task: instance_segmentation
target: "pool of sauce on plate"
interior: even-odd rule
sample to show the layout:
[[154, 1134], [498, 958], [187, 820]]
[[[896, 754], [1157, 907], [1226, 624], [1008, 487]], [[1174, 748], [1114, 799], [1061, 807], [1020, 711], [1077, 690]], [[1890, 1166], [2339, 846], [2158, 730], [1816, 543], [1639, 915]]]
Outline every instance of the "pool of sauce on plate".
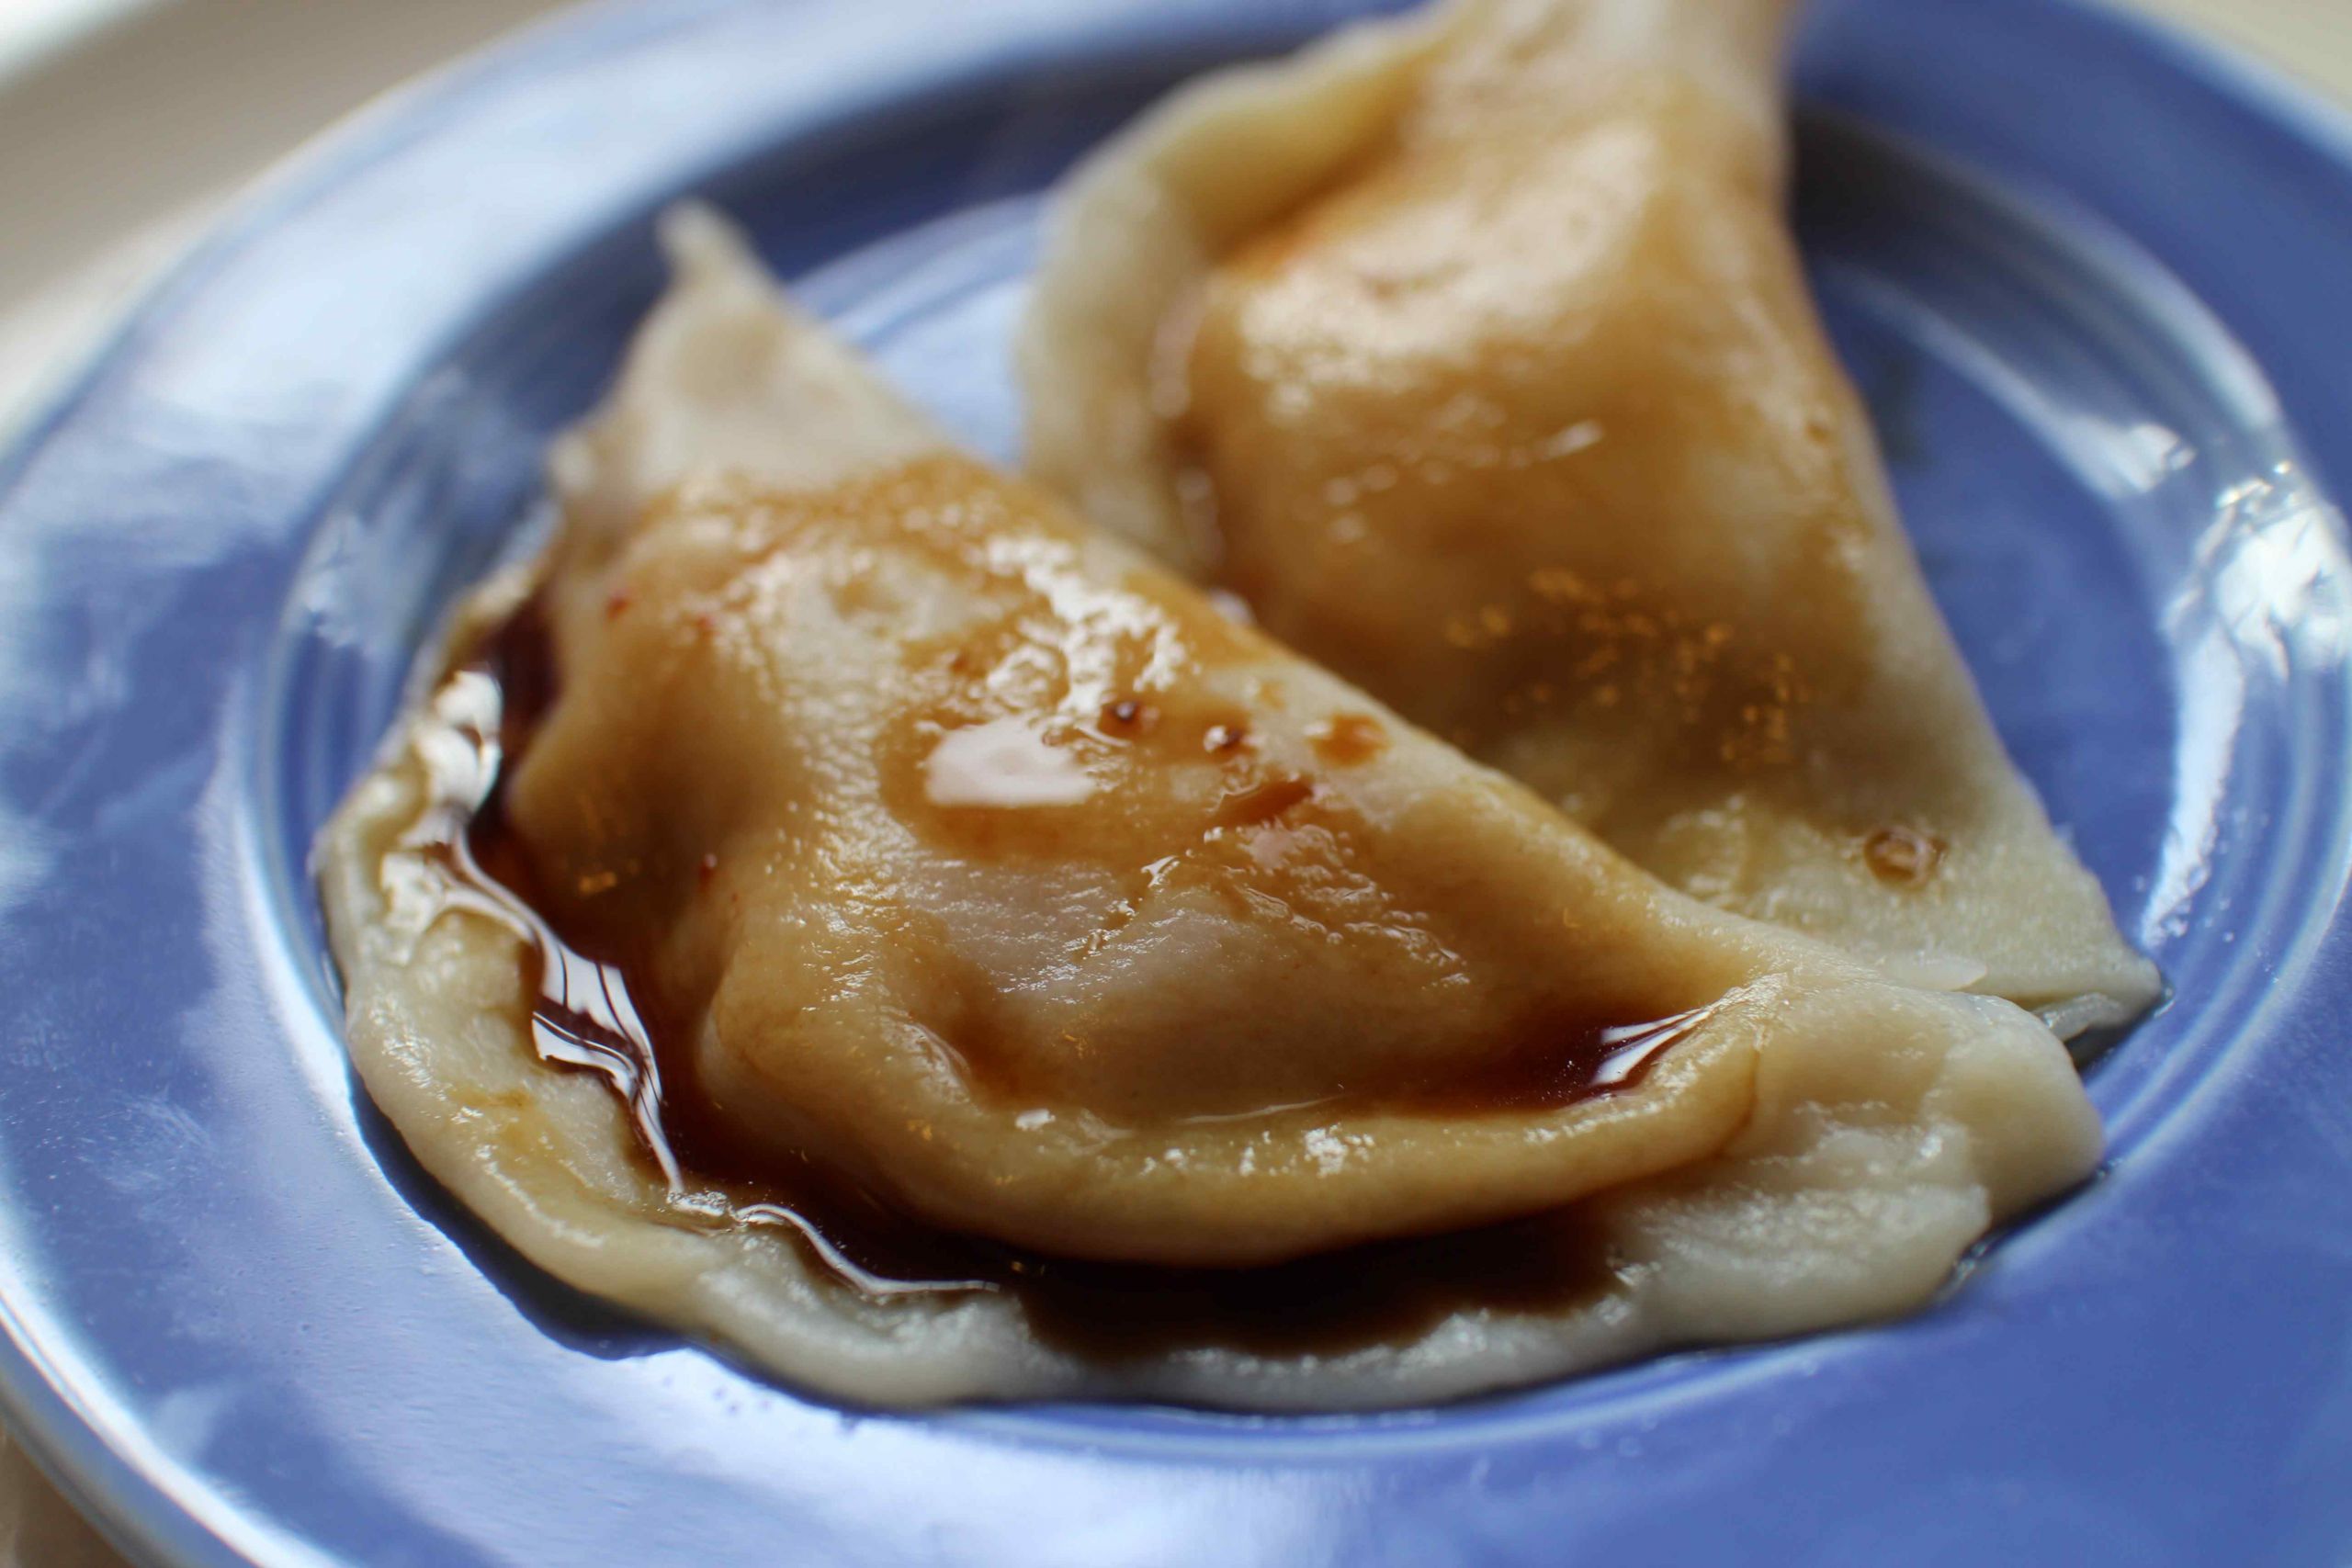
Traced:
[[[1412, 1339], [1459, 1310], [1557, 1311], [1596, 1295], [1611, 1279], [1606, 1252], [1589, 1225], [1570, 1210], [1489, 1227], [1368, 1245], [1276, 1266], [1223, 1269], [1125, 1264], [1049, 1256], [940, 1228], [908, 1215], [815, 1161], [788, 1162], [744, 1145], [694, 1083], [691, 1017], [668, 1004], [643, 953], [605, 949], [550, 922], [530, 853], [504, 811], [503, 774], [524, 752], [558, 689], [555, 662], [543, 609], [532, 602], [481, 638], [447, 679], [486, 680], [498, 689], [496, 733], [477, 738], [490, 762], [486, 788], [448, 814], [450, 835], [430, 850], [473, 902], [495, 905], [526, 939], [532, 1037], [543, 1059], [605, 1076], [629, 1108], [644, 1155], [678, 1191], [725, 1196], [713, 1222], [785, 1226], [845, 1286], [876, 1297], [993, 1291], [1015, 1297], [1043, 1340], [1107, 1361], [1196, 1346], [1222, 1346], [1267, 1355], [1325, 1354]], [[1432, 1087], [1428, 1100], [1469, 1113], [1569, 1104], [1626, 1088], [1703, 1016], [1703, 1010], [1647, 1024], [1606, 1029], [1587, 1020], [1530, 1020], [1530, 1050], [1514, 1050], [1476, 1080]], [[1338, 722], [1321, 742], [1351, 760], [1374, 753], [1385, 740], [1369, 720]], [[1232, 809], [1253, 818], [1288, 808], [1305, 797], [1278, 780]], [[1112, 725], [1146, 727], [1151, 719], [1139, 709], [1105, 716]]]

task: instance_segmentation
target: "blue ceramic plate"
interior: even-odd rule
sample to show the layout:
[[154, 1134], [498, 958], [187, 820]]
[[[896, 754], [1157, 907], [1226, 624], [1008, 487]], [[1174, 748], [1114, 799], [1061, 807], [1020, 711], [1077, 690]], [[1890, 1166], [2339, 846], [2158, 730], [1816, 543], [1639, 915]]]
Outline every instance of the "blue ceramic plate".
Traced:
[[1014, 423], [1003, 358], [1046, 182], [1086, 145], [1184, 73], [1299, 41], [1351, 9], [1343, 0], [673, 0], [593, 10], [391, 103], [284, 176], [167, 286], [0, 476], [0, 1373], [11, 1416], [84, 1500], [146, 1556], [192, 1563], [1266, 1562], [2322, 1563], [2352, 1551], [2352, 934], [2344, 925], [2351, 585], [2329, 481], [2352, 481], [2352, 138], [2276, 85], [2074, 0], [1849, 0], [1822, 8], [1804, 45], [1802, 226], [1838, 338], [1877, 409], [1921, 554], [2011, 745], [2177, 993], [2093, 1073], [2114, 1152], [2104, 1179], [1995, 1247], [1943, 1304], [1890, 1327], [1667, 1360], [1500, 1400], [1372, 1419], [1243, 1419], [1156, 1409], [1006, 1408], [900, 1418], [827, 1408], [547, 1284], [424, 1181], [353, 1085], [303, 867], [311, 833], [386, 725], [413, 649], [454, 592], [514, 540], [547, 435], [590, 403], [657, 282], [648, 217], [688, 190], [741, 213], [777, 265], [967, 437], [1003, 456]]

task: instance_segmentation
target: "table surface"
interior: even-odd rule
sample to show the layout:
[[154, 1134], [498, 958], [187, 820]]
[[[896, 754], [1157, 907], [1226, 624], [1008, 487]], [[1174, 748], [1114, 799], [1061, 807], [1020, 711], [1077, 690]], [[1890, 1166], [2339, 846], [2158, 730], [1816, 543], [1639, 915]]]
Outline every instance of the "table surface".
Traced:
[[[0, 0], [0, 211], [40, 218], [14, 225], [0, 255], [0, 433], [32, 404], [113, 314], [197, 231], [227, 195], [327, 124], [413, 73], [558, 8], [560, 0]], [[2144, 10], [2202, 28], [2352, 105], [2352, 0], [2129, 0]], [[119, 1568], [122, 1565], [6, 1437], [0, 1435], [0, 1568]]]

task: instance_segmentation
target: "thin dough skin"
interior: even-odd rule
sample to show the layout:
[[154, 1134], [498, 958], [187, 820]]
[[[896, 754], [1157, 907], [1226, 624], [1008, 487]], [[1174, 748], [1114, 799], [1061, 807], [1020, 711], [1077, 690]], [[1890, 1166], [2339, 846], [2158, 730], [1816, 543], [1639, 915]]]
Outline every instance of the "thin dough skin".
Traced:
[[[666, 227], [679, 280], [646, 326], [610, 401], [553, 460], [567, 526], [535, 577], [485, 587], [467, 618], [497, 621], [533, 586], [547, 605], [564, 685], [512, 783], [507, 807], [571, 919], [650, 923], [664, 988], [695, 1003], [696, 1063], [747, 1140], [812, 1151], [932, 1222], [1087, 1257], [1238, 1265], [1574, 1203], [1606, 1247], [1606, 1278], [1559, 1312], [1465, 1308], [1401, 1340], [1316, 1356], [1197, 1345], [1102, 1359], [1059, 1349], [1002, 1293], [863, 1295], [713, 1191], [663, 1181], [604, 1080], [536, 1058], [522, 940], [458, 897], [432, 856], [427, 776], [486, 721], [466, 681], [431, 687], [322, 838], [318, 868], [361, 1077], [426, 1168], [530, 1258], [578, 1287], [720, 1341], [812, 1390], [878, 1405], [1030, 1396], [1152, 1397], [1266, 1410], [1396, 1406], [1533, 1381], [1681, 1343], [1780, 1335], [1917, 1307], [1990, 1224], [2079, 1180], [2098, 1157], [2098, 1122], [2056, 1038], [2005, 1001], [1901, 987], [1821, 944], [1687, 900], [1634, 870], [1539, 802], [1243, 626], [1035, 491], [965, 459], [773, 291], [723, 227], [690, 211]], [[1477, 1078], [1511, 1021], [1594, 996], [1700, 1010], [1645, 1078], [1599, 1100], [1451, 1107], [1445, 1085]], [[1151, 735], [1117, 742], [1098, 732], [1113, 686], [1153, 709]], [[1231, 709], [1246, 716], [1246, 756], [1223, 756]]]
[[2063, 1033], [2132, 1019], [2160, 986], [2007, 756], [1912, 558], [1862, 410], [1819, 329], [1780, 204], [1788, 155], [1778, 68], [1790, 0], [1467, 0], [1340, 33], [1286, 62], [1219, 72], [1182, 88], [1082, 165], [1058, 202], [1022, 346], [1032, 474], [1185, 574], [1237, 591], [1273, 635], [1550, 799], [1646, 869], [1708, 902], [1817, 935], [1902, 976], [1996, 994], [2042, 1011]]

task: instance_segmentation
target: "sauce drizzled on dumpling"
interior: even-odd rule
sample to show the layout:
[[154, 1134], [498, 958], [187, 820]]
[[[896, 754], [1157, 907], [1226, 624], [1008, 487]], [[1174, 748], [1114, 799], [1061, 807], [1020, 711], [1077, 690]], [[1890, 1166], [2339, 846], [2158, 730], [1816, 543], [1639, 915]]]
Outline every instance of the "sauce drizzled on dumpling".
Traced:
[[[776, 1096], [771, 1072], [834, 1012], [861, 1015], [883, 954], [905, 961], [871, 1026], [915, 1032], [904, 1050], [933, 1057], [934, 1093], [967, 1101], [1010, 1142], [1053, 1123], [1092, 1122], [1113, 1136], [1274, 1116], [1328, 1121], [1326, 1158], [1344, 1163], [1364, 1120], [1527, 1118], [1627, 1094], [1752, 976], [1726, 961], [1631, 964], [1577, 953], [1578, 912], [1543, 905], [1530, 931], [1509, 881], [1451, 863], [1412, 824], [1433, 802], [1365, 774], [1393, 756], [1390, 722], [1351, 708], [1315, 716], [1316, 685], [1291, 679], [1261, 638], [1142, 571], [1108, 579], [1020, 490], [960, 459], [936, 458], [815, 497], [741, 492], [682, 501], [646, 527], [673, 536], [622, 556], [622, 581], [555, 580], [455, 678], [509, 694], [495, 723], [495, 764], [472, 758], [455, 776], [483, 803], [452, 865], [521, 901], [540, 965], [538, 1036], [639, 1100], [638, 1127], [668, 1168], [698, 1163], [744, 1180], [765, 1169], [826, 1168], [833, 1187], [890, 1192], [820, 1133], [810, 1103]], [[777, 655], [819, 611], [778, 597], [774, 580], [796, 580], [876, 637], [848, 676], [864, 717], [813, 750], [786, 729], [847, 699]], [[560, 646], [564, 626], [595, 666], [632, 671], [630, 687], [574, 715]], [[726, 777], [697, 705], [737, 685], [762, 711], [721, 750], [745, 777]], [[902, 625], [910, 596], [944, 592], [952, 581], [957, 606], [927, 636]], [[753, 976], [752, 1021], [730, 1026], [718, 990]], [[861, 926], [831, 964], [790, 971], [847, 921]], [[753, 786], [763, 792], [712, 821], [691, 797]], [[950, 789], [942, 794], [942, 754], [977, 735]], [[1032, 905], [1020, 931], [1004, 930], [1006, 899]]]
[[[599, 945], [550, 921], [542, 875], [506, 810], [504, 778], [524, 757], [558, 688], [543, 606], [531, 600], [481, 639], [435, 694], [455, 744], [436, 751], [424, 829], [413, 841], [447, 873], [451, 907], [490, 912], [526, 937], [534, 1044], [547, 1062], [602, 1075], [627, 1106], [643, 1154], [684, 1204], [713, 1217], [788, 1230], [841, 1285], [872, 1297], [991, 1291], [1016, 1297], [1040, 1336], [1091, 1355], [1116, 1358], [1189, 1345], [1222, 1345], [1269, 1353], [1340, 1353], [1363, 1345], [1408, 1338], [1462, 1310], [1566, 1311], [1609, 1278], [1605, 1248], [1570, 1210], [1509, 1224], [1352, 1248], [1281, 1266], [1233, 1270], [1170, 1270], [1038, 1254], [924, 1224], [816, 1162], [748, 1146], [695, 1082], [692, 1021], [669, 1005], [642, 944]], [[1701, 1010], [1645, 1024], [1587, 1028], [1529, 1041], [1495, 1073], [1419, 1087], [1423, 1104], [1463, 1113], [1555, 1105], [1630, 1089], [1670, 1046], [1704, 1020]], [[1210, 835], [1274, 820], [1306, 796], [1277, 784], [1241, 793], [1283, 796], [1282, 803], [1225, 813]], [[1325, 728], [1350, 761], [1368, 758], [1377, 720], [1351, 715]], [[594, 873], [580, 884], [591, 899], [618, 886], [617, 874]], [[1110, 722], [1122, 730], [1140, 722], [1133, 699], [1120, 699]], [[696, 872], [706, 890], [717, 883], [721, 863], [707, 854]]]

